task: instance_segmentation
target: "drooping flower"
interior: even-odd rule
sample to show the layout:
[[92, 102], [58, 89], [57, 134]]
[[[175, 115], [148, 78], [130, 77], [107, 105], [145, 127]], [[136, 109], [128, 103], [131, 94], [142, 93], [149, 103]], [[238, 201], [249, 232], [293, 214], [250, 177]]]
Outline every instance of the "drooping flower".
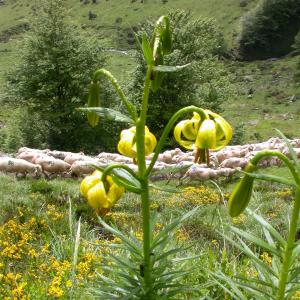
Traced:
[[228, 122], [223, 118], [219, 115], [208, 110], [204, 110], [207, 118], [202, 120], [198, 113], [194, 112], [193, 118], [179, 122], [174, 129], [174, 136], [177, 142], [183, 147], [189, 150], [196, 150], [195, 162], [207, 162], [209, 165], [209, 150], [217, 151], [221, 149], [227, 145], [230, 141], [232, 137], [232, 129]]
[[[118, 144], [118, 151], [122, 154], [124, 155], [135, 159], [137, 157], [136, 138], [136, 127], [134, 126], [130, 128], [122, 131], [120, 136], [120, 140]], [[155, 148], [156, 147], [157, 141], [155, 137], [149, 130], [147, 126], [145, 126], [145, 155], [147, 156], [151, 154]]]
[[115, 204], [120, 198], [123, 194], [125, 190], [124, 188], [117, 185], [113, 180], [111, 176], [106, 176], [106, 180], [104, 183], [101, 179], [102, 173], [96, 170], [92, 175], [85, 177], [80, 186], [80, 191], [82, 195], [86, 198], [90, 206], [95, 209], [98, 214], [104, 214], [108, 212]]

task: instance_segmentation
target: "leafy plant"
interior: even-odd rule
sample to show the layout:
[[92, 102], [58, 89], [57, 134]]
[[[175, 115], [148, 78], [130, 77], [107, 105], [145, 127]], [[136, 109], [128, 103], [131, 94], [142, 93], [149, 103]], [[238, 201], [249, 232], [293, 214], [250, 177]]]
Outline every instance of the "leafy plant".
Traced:
[[[175, 11], [168, 14], [172, 31], [172, 53], [164, 57], [160, 64], [166, 64], [170, 66], [175, 66], [179, 64], [190, 64], [179, 72], [169, 72], [159, 75], [160, 85], [155, 88], [150, 90], [149, 97], [149, 109], [151, 112], [148, 117], [147, 125], [160, 137], [165, 126], [173, 114], [179, 109], [188, 105], [194, 105], [210, 109], [217, 112], [221, 112], [222, 108], [221, 104], [234, 94], [233, 88], [230, 84], [230, 78], [219, 58], [226, 50], [223, 37], [216, 23], [213, 19], [201, 18], [196, 18], [190, 12], [180, 11]], [[143, 35], [150, 37], [155, 25], [152, 21], [148, 21], [137, 35], [138, 45], [136, 56], [137, 66], [133, 75], [133, 79], [129, 86], [129, 92], [132, 99], [141, 99], [144, 76], [147, 68], [140, 45]], [[166, 144], [174, 145], [174, 140], [170, 139]]]
[[[274, 151], [263, 151], [256, 154], [250, 161], [245, 171], [245, 175], [235, 188], [229, 200], [229, 212], [232, 217], [235, 217], [242, 213], [247, 206], [251, 198], [253, 183], [255, 179], [286, 184], [295, 188], [295, 198], [293, 205], [287, 238], [283, 236], [270, 224], [266, 220], [249, 210], [247, 210], [248, 214], [259, 223], [265, 236], [265, 240], [238, 228], [233, 226], [230, 227], [231, 231], [237, 236], [237, 241], [227, 236], [224, 237], [245, 254], [250, 260], [257, 273], [256, 277], [253, 278], [237, 276], [232, 279], [221, 272], [217, 272], [213, 274], [216, 283], [229, 293], [233, 298], [242, 299], [274, 299], [278, 300], [291, 299], [299, 290], [299, 284], [300, 274], [299, 263], [300, 243], [296, 239], [300, 208], [300, 175], [299, 177], [300, 166], [295, 152], [287, 139], [280, 133], [285, 140], [292, 160], [280, 152]], [[270, 156], [274, 156], [279, 158], [288, 168], [294, 180], [263, 174], [256, 172], [259, 161], [264, 158]], [[257, 251], [252, 250], [249, 245], [250, 243], [256, 247]]]
[[292, 46], [295, 37], [300, 27], [300, 6], [299, 1], [295, 0], [288, 1], [286, 0], [260, 0], [257, 6], [244, 17], [242, 24], [242, 30], [239, 39], [239, 50], [241, 57], [247, 60], [263, 59], [285, 55], [292, 50]]
[[[172, 52], [172, 36], [169, 18], [163, 15], [156, 23], [151, 35], [142, 34], [141, 48], [147, 67], [141, 102], [138, 109], [127, 98], [116, 80], [111, 73], [104, 69], [99, 69], [94, 73], [90, 88], [88, 106], [99, 105], [99, 78], [104, 77], [110, 82], [119, 96], [128, 114], [101, 107], [86, 107], [78, 110], [87, 112], [90, 126], [96, 126], [101, 118], [107, 117], [115, 122], [128, 123], [132, 127], [122, 131], [118, 148], [119, 152], [131, 158], [138, 168], [137, 173], [125, 165], [113, 164], [104, 169], [95, 166], [96, 170], [91, 176], [87, 176], [81, 183], [81, 193], [100, 216], [105, 215], [123, 194], [125, 190], [139, 195], [141, 199], [142, 228], [143, 232], [141, 243], [132, 233], [128, 237], [116, 228], [107, 224], [100, 218], [100, 223], [109, 232], [121, 240], [121, 244], [112, 243], [111, 247], [118, 249], [119, 255], [111, 254], [112, 266], [102, 266], [112, 276], [98, 275], [102, 278], [101, 287], [93, 289], [93, 293], [103, 299], [175, 299], [191, 294], [193, 290], [191, 286], [187, 286], [180, 280], [192, 270], [182, 269], [182, 262], [191, 259], [190, 257], [181, 258], [177, 257], [185, 248], [173, 246], [170, 242], [174, 231], [185, 220], [197, 210], [190, 212], [167, 225], [160, 232], [155, 233], [156, 217], [151, 214], [151, 189], [157, 189], [156, 185], [149, 184], [149, 177], [161, 150], [170, 132], [178, 120], [185, 115], [193, 113], [193, 118], [181, 121], [175, 126], [176, 138], [183, 147], [195, 149], [195, 162], [199, 161], [209, 163], [209, 149], [221, 149], [229, 143], [232, 135], [232, 130], [229, 124], [220, 116], [210, 111], [194, 106], [187, 106], [175, 112], [166, 125], [158, 142], [146, 125], [148, 109], [150, 110], [149, 101], [150, 91], [155, 92], [160, 88], [164, 74], [183, 71], [189, 64], [178, 66], [169, 66], [164, 63]], [[146, 157], [153, 152], [150, 163], [146, 165]], [[167, 188], [157, 187], [168, 192], [175, 192]]]

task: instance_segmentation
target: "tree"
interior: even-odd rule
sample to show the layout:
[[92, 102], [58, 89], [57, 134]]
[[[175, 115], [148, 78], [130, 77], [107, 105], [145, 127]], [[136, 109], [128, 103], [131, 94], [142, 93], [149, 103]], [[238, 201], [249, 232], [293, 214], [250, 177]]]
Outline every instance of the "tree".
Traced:
[[300, 0], [260, 0], [257, 6], [246, 15], [243, 20], [241, 33], [238, 42], [239, 53], [242, 58], [246, 60], [265, 59], [272, 57], [276, 57], [284, 55], [290, 52], [296, 35], [300, 28]]
[[[160, 88], [155, 92], [151, 91], [149, 109], [150, 113], [148, 117], [147, 123], [153, 132], [159, 136], [166, 123], [174, 112], [183, 107], [192, 104], [210, 109], [220, 112], [221, 108], [221, 103], [227, 99], [232, 92], [228, 76], [222, 63], [219, 59], [219, 55], [224, 52], [225, 49], [223, 37], [213, 20], [204, 18], [193, 19], [191, 13], [180, 11], [176, 11], [169, 14], [173, 36], [173, 52], [165, 58], [164, 65], [179, 65], [191, 63], [190, 66], [176, 73], [166, 73], [163, 78]], [[132, 99], [139, 99], [141, 96], [140, 92], [146, 67], [139, 47], [136, 60], [138, 65], [134, 73], [134, 79], [130, 89]], [[143, 26], [143, 30], [150, 34], [154, 25], [153, 23], [148, 22]]]
[[[103, 139], [101, 129], [96, 133], [88, 126], [84, 115], [77, 113], [76, 108], [85, 104], [87, 91], [86, 86], [90, 80], [92, 72], [97, 68], [103, 66], [105, 58], [99, 45], [93, 40], [86, 37], [78, 27], [70, 22], [63, 0], [42, 1], [41, 8], [37, 11], [30, 31], [24, 42], [21, 52], [21, 63], [14, 67], [8, 76], [9, 92], [12, 101], [24, 107], [31, 114], [37, 114], [44, 132], [45, 144], [54, 148], [68, 150], [77, 150], [90, 149], [91, 145], [99, 144]], [[31, 129], [30, 124], [25, 119], [24, 140], [29, 147], [33, 142], [28, 134]], [[36, 135], [33, 130], [31, 136]]]

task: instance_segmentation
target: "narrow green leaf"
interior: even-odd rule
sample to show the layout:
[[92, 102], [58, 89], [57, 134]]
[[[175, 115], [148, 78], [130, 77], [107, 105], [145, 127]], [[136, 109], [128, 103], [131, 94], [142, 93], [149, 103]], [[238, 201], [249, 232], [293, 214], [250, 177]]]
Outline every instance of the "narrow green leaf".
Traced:
[[99, 217], [98, 217], [100, 224], [108, 231], [118, 237], [128, 246], [128, 250], [133, 252], [137, 255], [141, 257], [142, 257], [141, 251], [140, 250], [136, 245], [135, 243], [134, 243], [127, 237], [121, 232], [115, 228], [114, 228], [110, 226], [106, 223]]
[[276, 129], [277, 132], [284, 141], [286, 144], [289, 150], [289, 152], [292, 158], [295, 165], [297, 166], [298, 170], [300, 170], [300, 165], [298, 160], [297, 155], [294, 150], [288, 139], [286, 137], [280, 130]]
[[194, 214], [195, 214], [198, 209], [198, 207], [195, 208], [182, 216], [176, 219], [171, 223], [165, 226], [163, 230], [155, 237], [151, 246], [151, 251], [156, 248], [161, 240], [162, 239], [166, 238], [170, 232], [183, 223], [183, 222]]
[[250, 173], [242, 171], [241, 172], [245, 174], [246, 174], [250, 177], [260, 180], [275, 182], [277, 183], [284, 184], [292, 186], [297, 186], [294, 181], [286, 179], [287, 178], [280, 177], [273, 175], [264, 174], [258, 173]]
[[244, 253], [246, 255], [254, 262], [261, 266], [265, 271], [266, 273], [271, 274], [277, 277], [279, 277], [278, 276], [272, 268], [266, 264], [256, 256], [250, 248], [240, 239], [239, 238], [239, 243], [238, 243], [229, 237], [225, 235], [222, 232], [216, 231], [221, 235], [229, 242]]
[[165, 186], [160, 186], [153, 184], [149, 184], [150, 187], [160, 191], [162, 191], [170, 193], [181, 193], [184, 191], [182, 191], [177, 188]]
[[189, 62], [188, 64], [180, 66], [172, 66], [158, 65], [153, 67], [153, 71], [166, 73], [171, 72], [175, 72], [180, 71], [185, 68], [191, 65]]
[[269, 251], [279, 257], [281, 257], [281, 252], [273, 246], [267, 243], [263, 240], [251, 234], [241, 230], [238, 228], [231, 226], [230, 227], [231, 231], [232, 231], [245, 239], [264, 249]]
[[104, 118], [110, 121], [121, 122], [132, 124], [135, 124], [135, 122], [129, 117], [123, 114], [118, 111], [112, 109], [101, 107], [85, 107], [83, 108], [78, 108], [77, 110], [85, 112], [92, 112], [99, 116]]
[[280, 243], [281, 247], [284, 248], [286, 247], [286, 242], [285, 240], [275, 228], [263, 218], [251, 210], [247, 208], [246, 211], [249, 215], [253, 217], [262, 227], [263, 228], [267, 229], [276, 240], [276, 241]]
[[153, 63], [153, 53], [149, 43], [147, 37], [146, 33], [144, 31], [142, 38], [142, 48], [145, 59], [148, 65], [152, 65]]
[[113, 169], [111, 174], [113, 179], [116, 183], [117, 184], [124, 187], [127, 190], [134, 193], [140, 194], [142, 191], [141, 185], [139, 181], [133, 176], [130, 173], [123, 169]]
[[[241, 287], [247, 289], [245, 290], [251, 291], [251, 294], [254, 294], [256, 296], [255, 300], [260, 298], [256, 298], [258, 297], [262, 297], [260, 299], [263, 299], [263, 300], [268, 299], [275, 299], [275, 297], [268, 293], [263, 289], [261, 289], [257, 286], [250, 285], [245, 283], [237, 283], [237, 285]], [[264, 297], [268, 296], [267, 297], [267, 298]]]
[[[235, 299], [247, 300], [247, 298], [237, 286], [235, 282], [230, 278], [222, 273], [219, 273], [207, 271], [214, 277], [214, 281], [221, 287], [229, 294]], [[224, 285], [218, 280], [221, 280], [229, 285], [233, 292]], [[239, 298], [236, 298], [237, 297]]]

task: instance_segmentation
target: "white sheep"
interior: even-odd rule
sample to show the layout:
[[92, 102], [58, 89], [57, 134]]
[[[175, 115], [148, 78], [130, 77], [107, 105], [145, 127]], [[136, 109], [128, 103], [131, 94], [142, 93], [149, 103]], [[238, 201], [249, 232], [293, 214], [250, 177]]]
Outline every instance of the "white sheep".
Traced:
[[0, 160], [0, 171], [10, 173], [22, 174], [25, 176], [28, 174], [35, 174], [33, 175], [38, 176], [41, 174], [42, 170], [40, 166], [35, 164], [33, 164], [25, 160], [6, 157], [1, 157]]
[[35, 163], [40, 165], [44, 174], [46, 175], [51, 174], [61, 174], [68, 171], [70, 169], [71, 165], [62, 160], [53, 158], [54, 157], [46, 157], [40, 156], [42, 157], [38, 157], [35, 161]]

